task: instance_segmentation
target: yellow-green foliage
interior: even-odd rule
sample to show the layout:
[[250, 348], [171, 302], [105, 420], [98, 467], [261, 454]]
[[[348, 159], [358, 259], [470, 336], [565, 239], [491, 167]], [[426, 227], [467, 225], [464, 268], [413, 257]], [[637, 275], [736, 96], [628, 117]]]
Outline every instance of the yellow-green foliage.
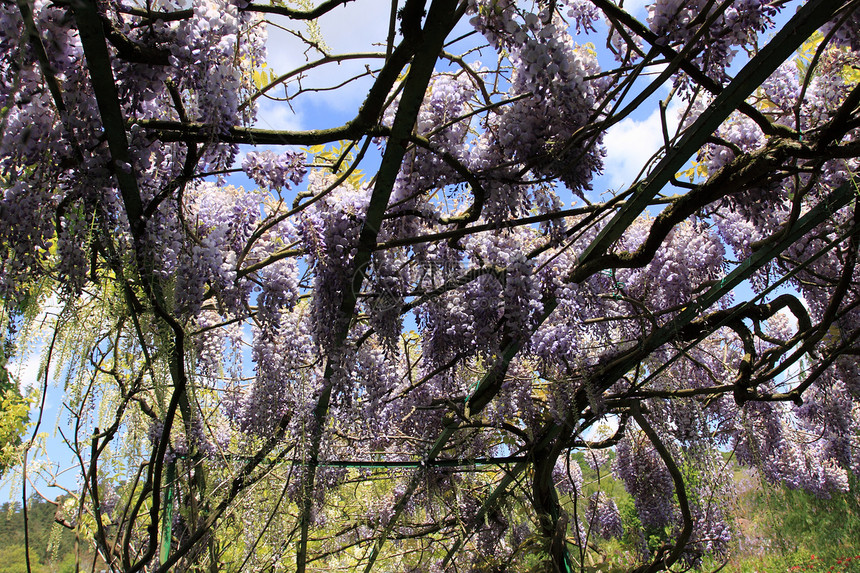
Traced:
[[17, 464], [20, 456], [20, 447], [22, 437], [29, 426], [29, 411], [33, 400], [32, 396], [22, 397], [16, 388], [10, 386], [0, 391], [0, 476], [7, 469]]
[[[339, 177], [346, 173], [355, 160], [354, 145], [354, 141], [344, 140], [333, 144], [312, 146], [305, 149], [309, 156], [312, 165], [320, 167], [333, 168], [334, 175]], [[363, 185], [364, 181], [364, 174], [361, 170], [355, 169], [346, 178], [346, 183], [357, 189]]]
[[273, 69], [266, 69], [267, 65], [264, 61], [259, 68], [252, 70], [252, 80], [255, 86], [259, 90], [261, 90], [275, 81], [277, 77]]

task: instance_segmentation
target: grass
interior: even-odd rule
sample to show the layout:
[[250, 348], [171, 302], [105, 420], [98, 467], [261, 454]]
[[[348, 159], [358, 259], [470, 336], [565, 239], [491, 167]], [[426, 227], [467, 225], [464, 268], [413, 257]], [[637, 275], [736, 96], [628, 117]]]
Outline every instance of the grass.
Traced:
[[740, 529], [734, 554], [722, 571], [729, 573], [860, 573], [860, 498], [856, 493], [860, 484], [856, 478], [852, 480], [850, 493], [834, 495], [826, 500], [802, 491], [762, 486], [754, 479], [747, 479], [736, 508]]
[[[739, 490], [734, 510], [737, 523], [736, 538], [729, 558], [714, 556], [706, 557], [697, 569], [701, 571], [729, 573], [860, 573], [860, 494], [860, 480], [853, 477], [849, 493], [835, 495], [826, 499], [798, 490], [762, 485], [754, 471], [737, 467], [734, 478]], [[602, 543], [603, 563], [617, 565], [633, 548], [633, 539]], [[615, 497], [624, 514], [624, 509], [632, 510], [632, 502], [624, 493]]]

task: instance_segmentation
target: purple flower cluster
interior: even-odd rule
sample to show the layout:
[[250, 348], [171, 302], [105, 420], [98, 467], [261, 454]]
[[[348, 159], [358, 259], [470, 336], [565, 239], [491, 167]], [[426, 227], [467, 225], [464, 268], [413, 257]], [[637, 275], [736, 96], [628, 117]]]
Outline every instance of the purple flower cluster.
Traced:
[[[336, 335], [350, 318], [341, 315], [340, 302], [346, 290], [352, 288], [355, 270], [353, 260], [356, 253], [359, 234], [369, 199], [369, 189], [355, 189], [348, 185], [342, 185], [302, 213], [297, 231], [314, 269], [314, 293], [312, 308], [315, 342], [326, 350], [331, 350], [335, 342]], [[309, 189], [316, 193], [322, 191], [334, 181], [319, 171], [311, 171]]]
[[633, 498], [641, 523], [646, 530], [661, 530], [665, 527], [673, 525], [676, 514], [676, 510], [673, 503], [674, 491], [674, 483], [664, 462], [644, 434], [628, 431], [616, 448], [616, 456], [614, 468], [615, 475], [623, 481], [626, 490]]
[[[713, 78], [719, 81], [727, 80], [726, 69], [734, 58], [737, 47], [745, 48], [754, 47], [757, 37], [771, 26], [779, 5], [763, 0], [737, 0], [720, 14], [716, 14], [707, 30], [697, 39], [694, 62]], [[706, 5], [715, 6], [705, 1], [659, 0], [648, 6], [648, 23], [651, 30], [659, 36], [661, 41], [669, 45], [684, 45], [693, 41], [704, 20]]]
[[552, 475], [553, 482], [557, 490], [572, 497], [583, 497], [583, 478], [582, 469], [576, 461], [569, 458], [566, 460], [559, 459], [553, 468]]
[[242, 189], [231, 187], [221, 187], [209, 182], [201, 182], [188, 188], [186, 195], [186, 220], [194, 220], [196, 224], [192, 231], [196, 236], [196, 242], [181, 246], [179, 252], [161, 251], [162, 267], [167, 270], [175, 265], [177, 285], [177, 301], [181, 308], [192, 314], [196, 313], [202, 305], [208, 289], [216, 290], [232, 312], [241, 314], [243, 305], [250, 293], [251, 284], [236, 280], [238, 259], [261, 217], [259, 203], [261, 198], [258, 194], [246, 192]]
[[[856, 52], [860, 51], [860, 13], [855, 9], [848, 11], [844, 18], [842, 15], [838, 18], [830, 22], [821, 28], [821, 32], [826, 36], [832, 32], [833, 34], [833, 42], [836, 46], [847, 47]], [[832, 31], [836, 28], [835, 32]]]
[[[468, 138], [471, 121], [467, 114], [474, 108], [475, 83], [472, 77], [464, 73], [456, 74], [439, 73], [435, 75], [428, 87], [425, 99], [419, 111], [416, 126], [418, 134], [427, 138], [431, 148], [417, 147], [408, 151], [403, 161], [392, 192], [390, 203], [393, 211], [402, 215], [388, 222], [382, 229], [383, 236], [414, 233], [426, 225], [426, 217], [438, 218], [442, 215], [441, 206], [428, 199], [437, 189], [462, 182], [462, 177], [443, 158], [443, 154], [449, 154], [462, 163], [468, 163], [469, 151]], [[385, 111], [382, 122], [389, 127], [392, 123], [400, 102], [399, 97]]]
[[307, 312], [297, 311], [284, 313], [280, 319], [281, 328], [277, 331], [266, 329], [255, 329], [253, 333], [252, 350], [252, 359], [255, 365], [256, 374], [251, 385], [247, 387], [233, 386], [229, 409], [231, 418], [241, 430], [259, 435], [269, 435], [285, 417], [294, 421], [294, 429], [300, 432], [303, 425], [307, 422], [308, 404], [321, 382], [320, 372], [310, 366], [315, 362]]
[[[661, 310], [679, 306], [691, 299], [693, 294], [704, 284], [720, 277], [723, 273], [725, 249], [718, 236], [703, 225], [698, 225], [694, 222], [684, 222], [674, 228], [664, 240], [661, 248], [642, 270], [620, 270], [616, 272], [616, 284], [627, 294], [645, 302], [650, 308]], [[623, 238], [626, 247], [632, 252], [639, 248], [639, 236], [647, 236], [651, 221], [644, 219], [635, 222], [628, 235]]]
[[182, 87], [195, 87], [194, 91], [189, 93], [189, 112], [195, 120], [210, 126], [214, 136], [233, 126], [250, 121], [250, 114], [243, 118], [239, 109], [241, 94], [251, 89], [250, 76], [242, 67], [265, 61], [266, 28], [259, 25], [258, 17], [250, 12], [240, 12], [238, 3], [231, 0], [195, 0], [191, 5], [195, 16], [166, 31], [171, 37], [170, 49], [172, 65], [184, 71], [180, 79]]
[[587, 511], [590, 530], [605, 539], [621, 538], [624, 531], [620, 513], [616, 503], [613, 499], [609, 498], [605, 492], [599, 491], [590, 496]]
[[[744, 411], [745, 415], [738, 423], [736, 449], [739, 461], [760, 468], [764, 477], [772, 483], [783, 483], [793, 489], [803, 489], [825, 498], [835, 492], [847, 491], [849, 486], [846, 468], [841, 465], [838, 454], [840, 448], [833, 441], [834, 434], [814, 438], [802, 425], [798, 427], [794, 424], [788, 408], [766, 402], [747, 405]], [[801, 413], [807, 429], [810, 423], [814, 427], [815, 411], [820, 405], [805, 406]], [[856, 422], [849, 419], [849, 425], [856, 427]], [[840, 423], [838, 416], [833, 422]], [[841, 423], [846, 422], [843, 415]]]
[[301, 183], [307, 172], [304, 155], [297, 152], [288, 151], [278, 155], [271, 151], [249, 152], [242, 163], [242, 168], [246, 174], [260, 186], [273, 191], [284, 189], [289, 189], [294, 185]]
[[[527, 187], [510, 183], [511, 174], [524, 166], [538, 175], [557, 177], [575, 193], [581, 195], [589, 189], [592, 176], [602, 168], [601, 139], [572, 145], [569, 138], [593, 115], [595, 105], [606, 86], [603, 81], [585, 79], [600, 72], [593, 49], [577, 45], [567, 31], [566, 23], [556, 14], [520, 12], [512, 5], [476, 2], [474, 9], [477, 13], [470, 22], [492, 42], [507, 51], [514, 70], [507, 96], [519, 99], [488, 118], [482, 134], [475, 142], [475, 150], [470, 165], [477, 171], [488, 171], [513, 160], [520, 165], [508, 172], [494, 172], [488, 182], [488, 196], [485, 208], [487, 219], [498, 219], [528, 206]], [[548, 194], [547, 189], [534, 189], [535, 195]], [[583, 15], [583, 23], [591, 17]]]

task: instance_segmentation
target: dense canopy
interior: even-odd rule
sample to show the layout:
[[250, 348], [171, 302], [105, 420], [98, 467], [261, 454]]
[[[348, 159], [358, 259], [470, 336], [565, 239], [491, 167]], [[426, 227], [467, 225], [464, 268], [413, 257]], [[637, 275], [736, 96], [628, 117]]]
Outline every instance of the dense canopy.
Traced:
[[[725, 556], [733, 537], [731, 463], [755, 467], [764, 482], [828, 495], [849, 490], [860, 469], [860, 271], [857, 267], [860, 214], [860, 2], [856, 0], [658, 0], [643, 10], [607, 0], [392, 0], [377, 16], [389, 25], [368, 52], [333, 52], [318, 23], [347, 9], [349, 0], [264, 4], [238, 0], [4, 0], [0, 6], [0, 266], [5, 355], [25, 346], [43, 325], [41, 392], [60, 379], [64, 393], [60, 430], [80, 478], [57, 515], [115, 571], [522, 571], [532, 567], [564, 572], [595, 566], [595, 539], [638, 535], [634, 568], [645, 572], [697, 564], [705, 556]], [[643, 111], [658, 113], [662, 145], [631, 184], [609, 190], [600, 176], [612, 128]], [[341, 124], [335, 114], [315, 113], [313, 129], [270, 129], [264, 112], [284, 115], [332, 92], [358, 104]], [[624, 519], [605, 482], [584, 484], [578, 459], [621, 482], [634, 503]], [[299, 67], [275, 70], [266, 35], [274, 29], [293, 37]], [[26, 485], [40, 464], [34, 445], [37, 425], [3, 450], [16, 452]]]

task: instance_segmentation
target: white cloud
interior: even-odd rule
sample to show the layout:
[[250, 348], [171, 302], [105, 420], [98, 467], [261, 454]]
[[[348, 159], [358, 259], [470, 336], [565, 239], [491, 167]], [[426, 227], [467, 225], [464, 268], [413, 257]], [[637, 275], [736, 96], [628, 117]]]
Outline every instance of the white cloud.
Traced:
[[[655, 106], [654, 111], [644, 119], [627, 118], [612, 127], [607, 131], [604, 141], [607, 153], [604, 162], [604, 177], [608, 186], [615, 190], [628, 186], [632, 183], [651, 157], [660, 149], [664, 142], [659, 109]], [[667, 111], [668, 130], [671, 137], [678, 124], [677, 106], [670, 105]]]
[[9, 371], [12, 376], [19, 384], [24, 395], [31, 388], [41, 386], [41, 380], [39, 377], [39, 371], [41, 360], [41, 348], [30, 352], [24, 357], [11, 361], [9, 365]]
[[663, 142], [661, 131], [659, 111], [656, 110], [644, 120], [626, 119], [609, 129], [605, 137], [604, 142], [607, 152], [604, 162], [605, 170], [609, 185], [615, 190], [631, 184], [648, 160], [659, 148]]
[[[259, 129], [293, 131], [299, 131], [305, 129], [303, 122], [304, 115], [298, 109], [292, 109], [285, 103], [261, 98], [258, 102], [257, 118], [253, 126]], [[281, 154], [285, 149], [278, 145], [262, 145], [248, 146], [242, 145], [232, 164], [232, 168], [240, 168], [248, 151], [260, 151], [270, 150]], [[248, 186], [248, 182], [241, 176], [240, 180], [230, 181], [231, 185]]]
[[324, 40], [335, 52], [344, 53], [370, 51], [384, 51], [384, 44], [388, 35], [391, 4], [389, 0], [366, 0], [362, 2], [350, 2], [339, 8], [330, 12], [319, 19], [320, 26]]
[[303, 124], [304, 114], [298, 109], [292, 109], [284, 102], [275, 101], [263, 98], [258, 101], [259, 106], [255, 126], [262, 129], [283, 130], [293, 131], [303, 129]]

